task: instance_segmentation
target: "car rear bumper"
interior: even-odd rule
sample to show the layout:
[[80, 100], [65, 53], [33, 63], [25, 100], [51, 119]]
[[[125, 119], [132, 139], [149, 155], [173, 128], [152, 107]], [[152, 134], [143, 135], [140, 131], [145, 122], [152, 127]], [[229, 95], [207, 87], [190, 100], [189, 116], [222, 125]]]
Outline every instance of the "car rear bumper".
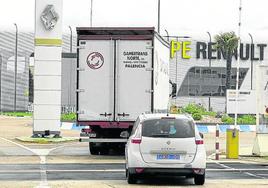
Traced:
[[197, 173], [196, 169], [188, 168], [128, 168], [129, 172], [133, 174], [146, 175], [166, 175], [183, 176], [189, 176], [197, 174], [202, 175], [205, 173], [205, 169], [199, 169], [199, 172]]

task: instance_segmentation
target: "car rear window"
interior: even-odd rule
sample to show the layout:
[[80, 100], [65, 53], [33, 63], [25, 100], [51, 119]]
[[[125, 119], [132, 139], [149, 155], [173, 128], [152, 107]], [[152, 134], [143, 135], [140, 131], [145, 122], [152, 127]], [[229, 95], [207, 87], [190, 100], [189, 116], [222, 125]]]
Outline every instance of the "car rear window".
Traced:
[[184, 138], [195, 137], [194, 125], [193, 121], [192, 121], [185, 119], [152, 119], [150, 120], [145, 120], [142, 124], [142, 136], [147, 137], [158, 137], [177, 138]]

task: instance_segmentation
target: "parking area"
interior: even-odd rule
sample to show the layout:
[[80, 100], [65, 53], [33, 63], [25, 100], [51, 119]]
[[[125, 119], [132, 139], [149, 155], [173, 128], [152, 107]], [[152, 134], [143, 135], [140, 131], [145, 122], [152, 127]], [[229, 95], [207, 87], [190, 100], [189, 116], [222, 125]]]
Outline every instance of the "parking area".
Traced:
[[[115, 155], [109, 156], [94, 156], [89, 154], [88, 147], [88, 143], [80, 143], [76, 141], [48, 144], [24, 143], [14, 139], [19, 136], [30, 136], [32, 132], [32, 122], [31, 118], [17, 118], [0, 116], [0, 127], [2, 131], [0, 133], [0, 183], [1, 187], [79, 187], [139, 187], [196, 187], [193, 183], [193, 179], [175, 178], [152, 178], [145, 180], [140, 180], [138, 185], [129, 186], [125, 180], [124, 161], [124, 156], [119, 156]], [[203, 187], [241, 187], [266, 187], [268, 183], [268, 164], [266, 160], [254, 162], [250, 162], [249, 158], [240, 157], [240, 160], [228, 160], [222, 155], [220, 161], [215, 161], [213, 155], [215, 148], [215, 135], [211, 133], [204, 134], [204, 139], [208, 157], [207, 171], [206, 176], [206, 183]], [[240, 135], [240, 151], [245, 154], [250, 154], [254, 142], [255, 132], [242, 132]], [[62, 130], [62, 137], [78, 137], [80, 132], [76, 130]], [[220, 133], [220, 146], [222, 154], [225, 154], [225, 133]]]

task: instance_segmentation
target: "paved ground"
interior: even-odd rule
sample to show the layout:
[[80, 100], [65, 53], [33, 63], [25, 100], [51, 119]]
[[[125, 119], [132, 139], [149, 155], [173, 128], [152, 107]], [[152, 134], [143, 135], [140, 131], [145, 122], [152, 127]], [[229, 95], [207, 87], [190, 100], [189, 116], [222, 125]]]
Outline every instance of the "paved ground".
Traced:
[[[76, 163], [74, 164], [32, 164], [4, 164], [0, 165], [0, 181], [6, 180], [21, 181], [36, 181], [40, 180], [40, 176], [42, 170], [46, 171], [47, 181], [56, 180], [125, 180], [125, 174], [124, 163], [102, 163], [80, 164]], [[232, 179], [268, 179], [268, 164], [248, 164], [236, 162], [237, 163], [216, 163], [208, 163], [207, 166], [206, 175], [208, 180], [219, 179], [223, 180]]]
[[[34, 187], [40, 185], [48, 185], [51, 187], [116, 187], [179, 187], [190, 187], [194, 186], [193, 179], [186, 179], [183, 177], [166, 178], [162, 177], [155, 177], [139, 181], [138, 185], [132, 186], [128, 185], [125, 179], [124, 164], [120, 163], [116, 164], [117, 163], [100, 164], [96, 163], [96, 164], [52, 164], [45, 165], [27, 164], [0, 165], [0, 183], [1, 187], [17, 187], [15, 186], [24, 187]], [[264, 164], [227, 163], [208, 163], [206, 175], [206, 183], [204, 187], [225, 187], [241, 187], [239, 186], [248, 187], [264, 187], [268, 186], [268, 166]], [[44, 170], [46, 178], [44, 181]]]
[[[23, 143], [15, 140], [15, 137], [22, 136], [30, 136], [32, 132], [31, 122], [33, 121], [29, 118], [13, 118], [0, 116], [0, 187], [22, 188], [35, 187], [60, 187], [95, 187], [93, 188], [113, 187], [178, 187], [182, 186], [193, 187], [193, 181], [179, 178], [163, 179], [160, 178], [140, 181], [138, 186], [131, 186], [127, 185], [124, 175], [124, 156], [90, 156], [88, 149], [88, 143], [82, 143], [74, 142], [51, 144], [39, 144]], [[263, 164], [247, 161], [260, 161], [259, 159], [253, 160], [247, 157], [242, 160], [235, 160], [231, 163], [222, 156], [222, 160], [219, 163], [212, 160], [215, 144], [215, 134], [205, 134], [204, 138], [208, 156], [211, 156], [208, 160], [207, 179], [206, 187], [216, 188], [221, 187], [259, 187], [268, 187], [268, 164], [266, 160], [263, 160]], [[254, 141], [255, 133], [241, 133], [240, 138], [240, 151], [246, 155], [250, 154]], [[79, 137], [79, 131], [66, 130], [62, 132], [62, 136], [71, 137]], [[225, 134], [220, 134], [220, 146], [223, 154], [225, 150]]]

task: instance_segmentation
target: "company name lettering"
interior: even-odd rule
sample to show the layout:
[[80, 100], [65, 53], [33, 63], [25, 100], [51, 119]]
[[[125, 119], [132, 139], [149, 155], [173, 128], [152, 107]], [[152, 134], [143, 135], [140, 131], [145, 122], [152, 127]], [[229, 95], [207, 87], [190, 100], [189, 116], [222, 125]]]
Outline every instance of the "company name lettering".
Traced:
[[[260, 60], [260, 61], [264, 60], [264, 51], [267, 46], [267, 44], [256, 44], [258, 45], [250, 44], [245, 44], [241, 43], [240, 47], [240, 59], [243, 60], [251, 60], [256, 61]], [[215, 43], [196, 42], [196, 58], [199, 59], [222, 59], [222, 58], [226, 59], [225, 54], [218, 50], [214, 47], [216, 43]], [[176, 53], [180, 51], [182, 52], [181, 57], [184, 59], [189, 59], [192, 57], [188, 54], [191, 49], [190, 44], [191, 46], [191, 41], [171, 41], [170, 58], [174, 58]], [[237, 60], [237, 50], [233, 55]]]

